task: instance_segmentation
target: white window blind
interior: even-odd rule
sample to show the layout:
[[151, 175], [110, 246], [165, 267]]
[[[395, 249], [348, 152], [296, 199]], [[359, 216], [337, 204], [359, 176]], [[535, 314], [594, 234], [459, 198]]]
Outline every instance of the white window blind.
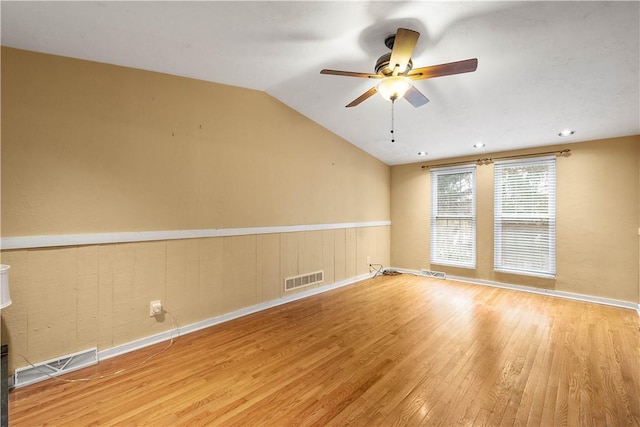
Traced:
[[431, 263], [443, 265], [471, 268], [475, 268], [476, 256], [476, 225], [475, 192], [476, 171], [475, 166], [456, 167], [435, 169], [430, 170], [431, 178]]
[[494, 181], [494, 267], [496, 271], [547, 277], [555, 277], [555, 157], [546, 158], [496, 162]]

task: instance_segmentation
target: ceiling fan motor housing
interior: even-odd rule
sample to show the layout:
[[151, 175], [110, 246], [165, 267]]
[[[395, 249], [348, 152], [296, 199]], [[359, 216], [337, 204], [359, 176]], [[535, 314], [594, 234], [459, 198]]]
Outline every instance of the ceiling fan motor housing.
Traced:
[[[381, 56], [377, 61], [375, 67], [375, 73], [381, 74], [385, 76], [389, 76], [393, 74], [393, 68], [389, 68], [391, 53], [388, 53]], [[399, 70], [400, 73], [405, 73], [411, 70], [413, 65], [412, 61], [413, 60], [409, 59], [407, 66], [405, 70]]]

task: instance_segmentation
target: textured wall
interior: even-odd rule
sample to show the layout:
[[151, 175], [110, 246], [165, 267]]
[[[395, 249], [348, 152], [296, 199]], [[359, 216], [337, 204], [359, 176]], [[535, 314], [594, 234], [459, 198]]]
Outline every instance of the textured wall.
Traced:
[[389, 220], [389, 167], [264, 93], [145, 71], [2, 48], [2, 236], [222, 228]]

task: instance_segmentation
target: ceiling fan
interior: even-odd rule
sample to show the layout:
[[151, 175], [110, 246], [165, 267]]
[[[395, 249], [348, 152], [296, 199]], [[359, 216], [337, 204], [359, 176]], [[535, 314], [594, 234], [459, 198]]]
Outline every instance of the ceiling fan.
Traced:
[[377, 61], [375, 67], [375, 74], [325, 69], [321, 70], [321, 74], [377, 79], [381, 80], [379, 84], [373, 87], [351, 102], [345, 107], [354, 107], [378, 92], [386, 99], [393, 102], [397, 99], [404, 97], [413, 107], [419, 107], [429, 102], [428, 98], [412, 85], [410, 81], [471, 72], [477, 69], [477, 58], [413, 69], [411, 57], [420, 35], [417, 31], [402, 28], [398, 28], [396, 34], [389, 35], [385, 40], [385, 44], [392, 52], [382, 55]]

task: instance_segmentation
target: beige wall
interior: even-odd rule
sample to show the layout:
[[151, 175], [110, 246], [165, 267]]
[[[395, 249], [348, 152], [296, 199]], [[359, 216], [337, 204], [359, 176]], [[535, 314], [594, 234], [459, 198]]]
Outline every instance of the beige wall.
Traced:
[[2, 47], [2, 236], [218, 228], [389, 220], [389, 167], [264, 93], [256, 91], [144, 71], [17, 50]]
[[[390, 168], [264, 93], [168, 75], [18, 50], [2, 47], [2, 237], [210, 229], [375, 222], [390, 220]], [[283, 296], [283, 278], [324, 269], [326, 285], [369, 273], [365, 258], [389, 266], [390, 230], [388, 226], [360, 227], [346, 225], [338, 229], [191, 239], [5, 250], [1, 262], [11, 265], [12, 306], [2, 311], [4, 341], [15, 351], [37, 362], [92, 347], [102, 350], [174, 328], [169, 316], [160, 322], [148, 315], [148, 302], [160, 298], [182, 326]], [[26, 365], [22, 359], [11, 357], [11, 369]]]
[[[477, 165], [477, 269], [464, 269], [430, 265], [429, 256], [430, 213], [429, 209], [430, 187], [429, 169], [422, 169], [420, 163], [392, 167], [391, 213], [392, 223], [391, 250], [393, 266], [418, 270], [422, 268], [444, 271], [451, 275], [518, 285], [532, 286], [638, 303], [639, 299], [638, 227], [640, 223], [639, 175], [640, 135], [546, 148], [542, 151], [570, 148], [570, 155], [557, 158], [556, 254], [557, 273], [555, 280], [497, 273], [493, 271], [493, 163]], [[535, 152], [541, 149], [506, 153], [494, 153], [494, 157]], [[477, 160], [478, 156], [464, 159], [448, 159], [447, 162]]]

